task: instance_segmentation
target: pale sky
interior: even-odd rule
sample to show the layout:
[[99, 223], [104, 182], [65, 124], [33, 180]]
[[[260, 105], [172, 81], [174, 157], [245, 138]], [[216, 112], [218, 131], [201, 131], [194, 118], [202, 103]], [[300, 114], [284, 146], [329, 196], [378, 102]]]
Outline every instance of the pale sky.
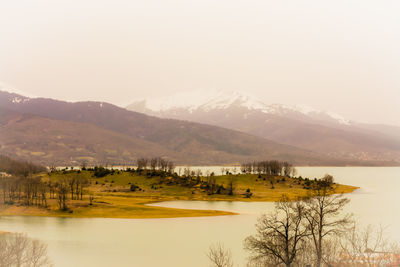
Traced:
[[124, 106], [137, 98], [170, 94], [177, 91], [200, 89], [217, 89], [246, 91], [258, 96], [267, 103], [300, 104], [336, 112], [349, 119], [363, 121], [400, 125], [400, 1], [353, 0], [313, 0], [309, 1], [263, 0], [148, 0], [142, 1], [98, 0], [1, 0], [0, 5], [0, 80], [30, 95], [49, 97], [64, 100], [101, 100]]

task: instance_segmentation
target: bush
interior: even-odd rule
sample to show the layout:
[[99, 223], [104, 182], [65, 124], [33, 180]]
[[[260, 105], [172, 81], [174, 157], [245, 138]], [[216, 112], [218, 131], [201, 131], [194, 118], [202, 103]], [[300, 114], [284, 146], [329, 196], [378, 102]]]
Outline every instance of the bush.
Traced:
[[139, 186], [132, 184], [130, 187], [130, 191], [135, 192], [136, 190], [141, 191], [141, 188]]
[[102, 166], [98, 167], [96, 166], [94, 169], [94, 176], [98, 178], [103, 177], [113, 172], [110, 171], [110, 170], [103, 167]]
[[247, 198], [251, 198], [251, 197], [253, 194], [250, 189], [249, 187], [246, 191], [245, 196]]

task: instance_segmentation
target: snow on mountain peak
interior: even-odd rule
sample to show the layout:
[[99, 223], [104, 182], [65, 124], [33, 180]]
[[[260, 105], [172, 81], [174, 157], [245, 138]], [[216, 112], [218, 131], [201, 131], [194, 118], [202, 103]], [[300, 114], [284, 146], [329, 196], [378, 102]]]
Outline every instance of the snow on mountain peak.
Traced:
[[331, 117], [331, 118], [336, 120], [338, 123], [346, 125], [350, 125], [351, 124], [350, 120], [345, 119], [345, 118], [340, 115], [333, 112], [328, 112], [330, 111], [326, 112], [327, 115]]
[[137, 100], [127, 107], [128, 109], [146, 113], [149, 112], [153, 114], [166, 114], [180, 110], [186, 110], [191, 113], [195, 111], [201, 111], [208, 112], [214, 110], [220, 110], [227, 109], [231, 107], [239, 107], [263, 112], [263, 113], [286, 116], [297, 114], [315, 118], [330, 119], [342, 124], [349, 124], [349, 121], [337, 114], [332, 112], [319, 111], [310, 107], [302, 105], [292, 105], [272, 104], [268, 105], [254, 96], [250, 94], [238, 91], [203, 90], [197, 90], [193, 91], [187, 91], [174, 94], [169, 96], [163, 97]]
[[233, 105], [237, 105], [251, 109], [262, 109], [266, 108], [266, 105], [255, 97], [249, 94], [236, 91], [201, 90], [196, 90], [194, 91], [190, 91], [178, 93], [170, 96], [157, 98], [143, 99], [136, 100], [133, 104], [128, 106], [133, 108], [137, 105], [141, 105], [145, 108], [154, 112], [160, 112], [179, 109], [186, 109], [193, 111], [197, 109], [201, 109], [205, 111], [216, 109], [225, 109]]

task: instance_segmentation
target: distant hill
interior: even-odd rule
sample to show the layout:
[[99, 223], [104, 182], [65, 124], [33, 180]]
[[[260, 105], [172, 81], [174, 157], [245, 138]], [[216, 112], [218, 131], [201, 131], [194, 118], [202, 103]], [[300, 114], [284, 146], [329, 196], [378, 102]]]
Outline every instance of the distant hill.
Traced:
[[351, 164], [355, 165], [370, 164], [378, 164], [374, 162], [363, 162], [338, 159], [321, 155], [306, 149], [301, 149], [244, 133], [223, 128], [191, 122], [169, 119], [162, 119], [131, 111], [104, 102], [81, 102], [73, 103], [41, 98], [29, 98], [19, 95], [0, 91], [0, 153], [16, 156], [21, 159], [30, 160], [48, 165], [52, 164], [75, 165], [85, 161], [89, 163], [114, 164], [132, 164], [137, 157], [148, 156], [160, 156], [168, 158], [179, 164], [203, 165], [218, 164], [230, 164], [259, 159], [270, 159], [287, 160], [300, 165], [340, 165]]
[[254, 96], [239, 92], [205, 91], [180, 93], [162, 98], [143, 99], [135, 101], [126, 108], [162, 118], [172, 118], [208, 124], [228, 128], [264, 138], [280, 143], [294, 146], [312, 151], [330, 157], [353, 161], [364, 161], [391, 162], [395, 165], [400, 165], [400, 127], [359, 123], [348, 120], [337, 114], [327, 111], [319, 111], [309, 107], [301, 106], [292, 106], [277, 104], [267, 105]]

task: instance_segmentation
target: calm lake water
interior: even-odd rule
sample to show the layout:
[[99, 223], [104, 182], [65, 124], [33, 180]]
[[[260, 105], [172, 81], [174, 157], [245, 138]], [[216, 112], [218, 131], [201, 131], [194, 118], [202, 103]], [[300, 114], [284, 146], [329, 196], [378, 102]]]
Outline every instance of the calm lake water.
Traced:
[[[182, 208], [222, 210], [240, 212], [238, 216], [228, 216], [193, 218], [152, 219], [82, 219], [60, 218], [24, 217], [0, 217], [0, 230], [15, 232], [25, 232], [30, 236], [41, 240], [48, 244], [49, 254], [56, 266], [182, 266], [208, 266], [208, 260], [206, 256], [210, 244], [220, 242], [231, 249], [236, 264], [244, 265], [247, 255], [243, 248], [243, 239], [254, 232], [254, 225], [258, 216], [273, 209], [273, 203], [253, 202], [255, 203], [237, 202], [172, 201], [155, 204], [159, 206]], [[397, 209], [400, 202], [400, 168], [350, 167], [337, 168], [327, 167], [303, 167], [298, 169], [299, 175], [306, 177], [321, 177], [327, 173], [332, 174], [337, 182], [358, 186], [362, 188], [347, 196], [352, 200], [345, 210], [352, 213], [364, 225], [371, 224], [387, 226], [387, 234], [394, 240], [400, 242], [400, 214]], [[214, 167], [218, 175], [222, 167]]]

